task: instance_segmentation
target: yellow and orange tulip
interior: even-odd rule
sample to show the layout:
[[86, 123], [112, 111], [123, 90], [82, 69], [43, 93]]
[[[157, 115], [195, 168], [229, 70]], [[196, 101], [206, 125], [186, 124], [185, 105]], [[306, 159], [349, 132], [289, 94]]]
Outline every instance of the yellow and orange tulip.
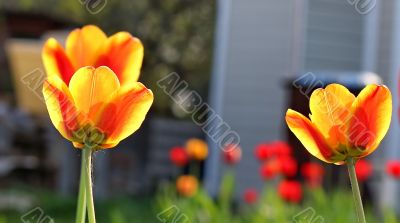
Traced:
[[189, 157], [192, 159], [196, 160], [201, 161], [206, 159], [208, 155], [208, 147], [207, 143], [204, 140], [193, 138], [187, 141], [185, 147], [186, 147], [186, 151]]
[[119, 32], [113, 35], [108, 38], [104, 32], [96, 26], [92, 25], [88, 25], [79, 29], [75, 29], [69, 34], [66, 40], [66, 45], [65, 49], [53, 38], [48, 39], [43, 47], [42, 56], [43, 61], [48, 77], [57, 76], [68, 86], [74, 73], [81, 67], [90, 66], [96, 67], [105, 66], [109, 67], [115, 74], [119, 81], [121, 86], [137, 81], [139, 76], [143, 58], [144, 50], [143, 46], [140, 40], [132, 36], [126, 32]]
[[55, 39], [49, 39], [44, 46], [42, 54], [48, 80], [44, 81], [43, 92], [49, 114], [52, 122], [62, 136], [73, 142], [75, 147], [82, 148], [84, 144], [90, 144], [98, 149], [113, 147], [137, 130], [142, 123], [153, 101], [153, 93], [138, 81], [137, 83], [143, 56], [143, 47], [139, 40], [124, 32], [117, 33], [109, 38], [96, 26], [86, 26], [81, 29], [77, 29], [70, 33], [67, 39], [65, 51]]
[[330, 84], [324, 89], [316, 89], [312, 94], [310, 100], [310, 119], [299, 113], [293, 110], [289, 109], [286, 114], [286, 121], [289, 128], [296, 136], [307, 150], [314, 156], [327, 163], [344, 164], [348, 158], [353, 158], [358, 159], [366, 156], [375, 151], [388, 130], [390, 125], [392, 110], [392, 99], [390, 90], [386, 86], [373, 84], [367, 85], [356, 98], [348, 89], [341, 85], [337, 84]]
[[176, 183], [176, 187], [179, 194], [185, 197], [190, 197], [194, 195], [197, 192], [198, 188], [198, 182], [197, 178], [191, 175], [183, 175], [178, 178]]

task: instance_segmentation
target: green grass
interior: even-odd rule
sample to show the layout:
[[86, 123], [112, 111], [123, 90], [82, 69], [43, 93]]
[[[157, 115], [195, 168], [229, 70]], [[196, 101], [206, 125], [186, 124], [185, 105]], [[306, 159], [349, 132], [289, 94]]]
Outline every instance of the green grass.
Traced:
[[[44, 219], [47, 215], [57, 223], [70, 223], [75, 221], [76, 201], [76, 197], [63, 197], [51, 192], [34, 189], [22, 188], [24, 187], [0, 192], [8, 196], [13, 195], [18, 196], [29, 197], [33, 199], [33, 203], [29, 207], [19, 211], [12, 207], [0, 210], [0, 223], [21, 223], [21, 217], [32, 211], [25, 219], [30, 219], [29, 223], [48, 223]], [[124, 223], [133, 222], [157, 222], [156, 215], [153, 210], [153, 199], [148, 197], [133, 197], [128, 196], [124, 197], [105, 200], [96, 199], [96, 215], [98, 223]], [[43, 213], [41, 216], [41, 209]]]
[[[131, 223], [136, 222], [145, 223], [149, 222], [182, 223], [259, 223], [265, 222], [282, 223], [292, 222], [303, 223], [333, 223], [356, 222], [351, 192], [344, 190], [333, 191], [328, 193], [319, 188], [304, 192], [305, 198], [300, 205], [289, 204], [280, 199], [273, 187], [266, 187], [257, 204], [252, 206], [246, 205], [240, 205], [231, 199], [232, 187], [231, 183], [225, 183], [225, 192], [215, 200], [206, 194], [202, 189], [193, 198], [184, 198], [177, 195], [173, 185], [167, 186], [153, 197], [137, 197], [127, 196], [105, 200], [95, 199], [97, 223]], [[26, 223], [51, 223], [43, 219], [47, 216], [53, 219], [55, 223], [75, 223], [76, 197], [63, 197], [52, 192], [24, 187], [14, 187], [13, 189], [0, 191], [0, 203], [4, 201], [4, 197], [18, 196], [15, 200], [21, 201], [27, 198], [32, 199], [31, 204], [18, 212], [13, 204], [8, 207], [0, 204], [0, 223], [21, 223], [21, 217], [31, 210], [36, 210], [28, 216]], [[371, 223], [376, 222], [394, 223], [398, 222], [397, 216], [390, 208], [379, 215], [371, 209], [370, 205], [366, 205], [367, 222]], [[43, 215], [39, 216], [41, 212], [36, 207], [43, 211]], [[226, 182], [232, 182], [228, 177]]]

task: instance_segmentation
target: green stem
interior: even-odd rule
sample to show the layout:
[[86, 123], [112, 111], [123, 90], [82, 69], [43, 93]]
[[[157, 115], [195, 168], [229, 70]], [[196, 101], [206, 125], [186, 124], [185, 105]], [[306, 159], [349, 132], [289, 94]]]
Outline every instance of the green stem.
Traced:
[[83, 150], [84, 161], [85, 171], [85, 178], [86, 192], [87, 208], [89, 223], [96, 223], [93, 197], [92, 186], [92, 165], [91, 160], [92, 162], [92, 148], [89, 146], [87, 144]]
[[79, 188], [78, 203], [77, 208], [76, 219], [76, 223], [85, 223], [86, 219], [86, 191], [85, 186], [86, 188], [85, 179], [85, 164], [84, 166], [85, 161], [85, 157], [82, 153], [81, 164], [80, 183]]
[[353, 158], [349, 158], [347, 161], [347, 165], [350, 179], [353, 195], [356, 209], [358, 220], [359, 223], [366, 223], [365, 215], [364, 213], [362, 201], [357, 179], [355, 169], [355, 161]]

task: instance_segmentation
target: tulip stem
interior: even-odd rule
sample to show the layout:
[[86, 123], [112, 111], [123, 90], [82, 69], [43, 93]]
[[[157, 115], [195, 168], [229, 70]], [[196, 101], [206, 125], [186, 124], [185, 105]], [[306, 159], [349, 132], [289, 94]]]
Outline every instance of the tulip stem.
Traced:
[[85, 147], [82, 152], [83, 152], [84, 160], [83, 158], [85, 169], [85, 180], [86, 192], [87, 208], [89, 223], [94, 223], [96, 222], [94, 205], [92, 187], [92, 147], [88, 145], [85, 145]]
[[76, 223], [85, 223], [86, 221], [86, 197], [85, 170], [85, 157], [82, 153], [81, 164], [80, 183], [79, 187], [78, 204], [76, 216]]
[[352, 189], [355, 205], [356, 210], [359, 223], [366, 223], [365, 215], [364, 213], [362, 201], [360, 191], [358, 184], [355, 168], [355, 161], [353, 158], [349, 158], [347, 161], [347, 165], [350, 179]]

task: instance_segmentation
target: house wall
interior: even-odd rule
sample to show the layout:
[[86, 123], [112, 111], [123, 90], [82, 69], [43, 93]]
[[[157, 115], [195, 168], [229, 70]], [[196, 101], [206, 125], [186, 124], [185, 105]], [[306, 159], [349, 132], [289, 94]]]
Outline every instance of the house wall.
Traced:
[[304, 68], [306, 71], [313, 70], [336, 70], [359, 71], [361, 67], [363, 39], [363, 23], [365, 16], [358, 13], [352, 5], [345, 0], [336, 1], [328, 0], [309, 0], [306, 25], [306, 31], [304, 63]]
[[[318, 0], [303, 0], [299, 1], [283, 0], [279, 1], [267, 0], [256, 0], [250, 1], [236, 0], [231, 2], [225, 12], [222, 36], [217, 42], [216, 63], [214, 64], [213, 85], [211, 92], [211, 105], [233, 129], [239, 133], [243, 150], [243, 161], [236, 167], [238, 192], [240, 194], [246, 187], [253, 186], [261, 188], [262, 183], [258, 174], [260, 165], [254, 158], [254, 147], [260, 142], [285, 138], [286, 126], [283, 119], [287, 104], [285, 81], [297, 74], [312, 71], [328, 70], [333, 71], [372, 71], [380, 74], [384, 82], [394, 89], [393, 77], [396, 67], [394, 63], [396, 56], [393, 51], [395, 19], [395, 0], [379, 1], [376, 7], [369, 14], [360, 14], [348, 1]], [[211, 191], [216, 192], [221, 174], [224, 168], [220, 161], [220, 150], [214, 146], [211, 151], [211, 157], [207, 167], [207, 175], [215, 180], [206, 177], [206, 182]], [[393, 130], [384, 142], [381, 149], [385, 151], [377, 156], [378, 162], [380, 158], [385, 156], [392, 157], [398, 154], [392, 149], [397, 145], [396, 130]], [[393, 198], [393, 186], [389, 186], [384, 197]], [[372, 186], [378, 189], [382, 182], [378, 177]], [[227, 1], [221, 0], [219, 5], [223, 8]], [[221, 28], [217, 26], [217, 37]], [[383, 203], [387, 203], [387, 199], [383, 199]]]
[[[397, 109], [399, 105], [398, 102], [398, 75], [400, 68], [400, 53], [398, 52], [400, 49], [400, 17], [397, 12], [400, 10], [400, 2], [393, 0], [379, 1], [379, 13], [378, 22], [379, 26], [377, 31], [378, 35], [378, 41], [376, 65], [376, 72], [380, 74], [384, 79], [386, 85], [392, 90], [393, 102], [393, 110], [391, 127], [387, 136], [383, 141], [384, 148], [380, 148], [381, 152], [375, 155], [379, 165], [384, 165], [384, 161], [387, 160], [398, 159], [400, 156], [400, 151], [398, 150], [399, 140], [399, 122]], [[382, 207], [391, 206], [396, 207], [399, 212], [399, 192], [398, 194], [399, 188], [398, 182], [389, 177], [382, 171], [381, 175], [375, 185], [376, 190], [380, 192], [378, 194], [380, 203]]]
[[379, 73], [387, 82], [389, 79], [392, 60], [392, 52], [391, 48], [393, 37], [394, 15], [394, 0], [386, 0], [380, 2], [378, 20], [379, 26], [377, 31], [378, 35], [378, 41], [377, 52], [378, 56], [376, 62], [376, 72]]
[[[294, 0], [254, 0], [250, 1], [236, 0], [231, 3], [230, 8], [229, 31], [227, 35], [228, 43], [225, 50], [225, 66], [222, 73], [213, 73], [214, 78], [220, 75], [224, 77], [219, 86], [215, 86], [213, 97], [222, 97], [212, 105], [233, 130], [237, 131], [240, 136], [243, 150], [243, 160], [236, 168], [239, 194], [248, 186], [256, 186], [261, 187], [261, 181], [258, 174], [259, 164], [254, 157], [254, 148], [259, 142], [278, 139], [282, 137], [282, 131], [285, 126], [283, 117], [285, 109], [285, 78], [291, 75], [291, 57], [293, 21], [293, 10]], [[212, 147], [211, 162], [208, 163], [208, 175], [220, 176], [221, 170], [219, 155], [220, 151], [217, 147]], [[215, 192], [217, 186], [213, 185], [211, 190]], [[215, 64], [216, 67], [222, 64]]]

